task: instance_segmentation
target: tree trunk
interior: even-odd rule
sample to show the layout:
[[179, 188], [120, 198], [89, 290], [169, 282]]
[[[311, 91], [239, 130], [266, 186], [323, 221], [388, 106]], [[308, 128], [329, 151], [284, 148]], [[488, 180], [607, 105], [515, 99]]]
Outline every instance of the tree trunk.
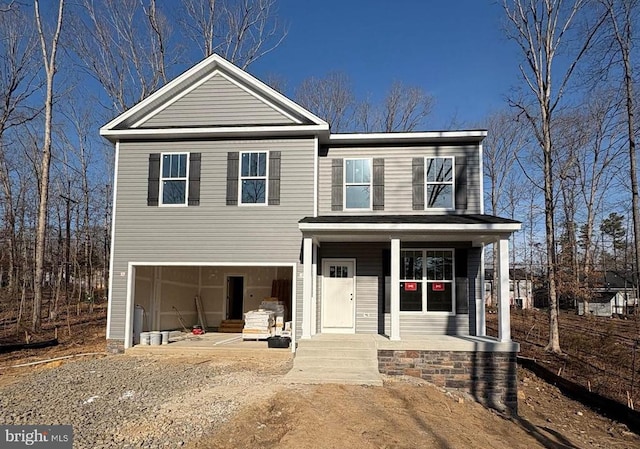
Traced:
[[547, 276], [549, 287], [549, 341], [544, 350], [561, 353], [559, 338], [557, 289], [556, 283], [557, 277], [557, 258], [555, 244], [555, 237], [554, 214], [555, 207], [554, 203], [552, 169], [553, 169], [552, 158], [552, 145], [550, 123], [550, 114], [548, 108], [548, 104], [542, 106], [543, 149], [544, 153], [544, 186], [545, 208], [545, 219], [547, 262]]
[[51, 163], [53, 90], [53, 85], [56, 68], [55, 64], [57, 47], [62, 24], [64, 0], [59, 0], [59, 7], [56, 30], [52, 39], [50, 51], [47, 50], [44, 29], [40, 18], [39, 1], [36, 0], [34, 4], [38, 33], [40, 39], [44, 65], [46, 74], [45, 123], [45, 130], [40, 168], [39, 199], [36, 232], [36, 239], [34, 285], [34, 295], [31, 327], [34, 332], [39, 331], [41, 327], [41, 310], [43, 298], [43, 285], [45, 246], [46, 238], [50, 167]]

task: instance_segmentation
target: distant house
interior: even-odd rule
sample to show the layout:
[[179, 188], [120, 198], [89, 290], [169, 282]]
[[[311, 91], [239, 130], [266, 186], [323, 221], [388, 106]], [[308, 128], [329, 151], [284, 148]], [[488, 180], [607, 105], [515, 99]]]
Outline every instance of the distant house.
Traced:
[[[634, 276], [630, 273], [624, 273], [612, 270], [608, 270], [601, 274], [601, 276], [594, 276], [601, 281], [593, 284], [590, 289], [591, 293], [588, 303], [588, 313], [598, 316], [610, 317], [615, 314], [627, 314], [633, 312], [638, 304], [635, 283], [633, 280]], [[581, 300], [577, 302], [578, 315], [584, 315], [585, 303]]]
[[[510, 305], [522, 309], [529, 309], [533, 308], [533, 292], [531, 276], [527, 276], [526, 270], [521, 269], [509, 269], [509, 297]], [[486, 305], [489, 307], [493, 306], [493, 298], [492, 291], [494, 291], [495, 286], [493, 278], [493, 269], [487, 268], [485, 271], [485, 281], [484, 296]]]

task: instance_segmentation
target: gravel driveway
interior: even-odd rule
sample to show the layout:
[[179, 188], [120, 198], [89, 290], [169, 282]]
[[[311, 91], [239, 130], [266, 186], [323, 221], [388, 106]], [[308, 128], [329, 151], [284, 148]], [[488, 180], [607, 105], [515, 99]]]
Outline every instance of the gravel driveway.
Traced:
[[72, 362], [24, 376], [17, 382], [0, 388], [0, 424], [72, 424], [74, 429], [74, 448], [142, 448], [179, 447], [189, 441], [210, 433], [215, 427], [226, 421], [242, 406], [271, 395], [281, 388], [282, 374], [288, 370], [290, 362], [276, 361], [230, 361], [192, 360], [169, 358], [124, 356], [120, 355]]

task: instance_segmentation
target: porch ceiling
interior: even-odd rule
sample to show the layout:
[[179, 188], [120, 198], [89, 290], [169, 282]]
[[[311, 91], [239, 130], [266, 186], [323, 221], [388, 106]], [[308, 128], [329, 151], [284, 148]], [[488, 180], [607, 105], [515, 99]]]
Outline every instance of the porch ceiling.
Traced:
[[520, 229], [521, 223], [517, 221], [490, 215], [472, 214], [460, 215], [449, 214], [445, 215], [363, 215], [306, 217], [299, 222], [299, 229], [306, 235], [315, 238], [318, 242], [327, 241], [386, 241], [393, 237], [403, 240], [422, 241], [439, 241], [470, 242], [475, 245], [492, 243], [501, 238], [507, 238], [514, 232]]

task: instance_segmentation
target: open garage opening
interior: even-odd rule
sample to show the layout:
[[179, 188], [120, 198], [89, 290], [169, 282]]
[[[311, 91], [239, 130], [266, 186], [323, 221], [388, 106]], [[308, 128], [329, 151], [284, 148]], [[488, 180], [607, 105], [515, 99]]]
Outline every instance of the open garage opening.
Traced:
[[[132, 303], [132, 332], [133, 344], [138, 343], [140, 332], [165, 331], [190, 331], [204, 320], [206, 332], [217, 332], [224, 331], [225, 323], [235, 321], [237, 333], [243, 329], [237, 326], [238, 321], [242, 320], [246, 312], [258, 309], [263, 300], [281, 301], [285, 309], [285, 321], [292, 321], [293, 273], [293, 266], [170, 266], [135, 265], [131, 295]], [[197, 304], [201, 305], [200, 313]]]

